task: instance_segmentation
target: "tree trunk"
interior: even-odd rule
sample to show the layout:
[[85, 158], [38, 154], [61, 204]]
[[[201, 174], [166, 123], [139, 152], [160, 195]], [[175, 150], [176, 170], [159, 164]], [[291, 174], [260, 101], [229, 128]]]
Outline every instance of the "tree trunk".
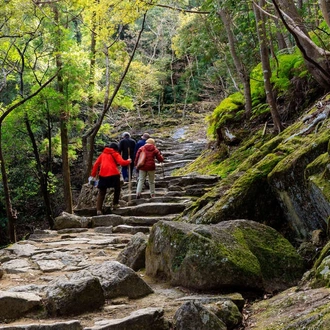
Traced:
[[54, 221], [52, 213], [50, 198], [48, 190], [48, 182], [47, 171], [43, 171], [38, 149], [37, 144], [35, 140], [35, 138], [31, 128], [27, 113], [25, 115], [25, 122], [28, 133], [32, 144], [34, 155], [36, 161], [36, 165], [38, 176], [39, 181], [46, 211], [46, 215], [50, 228], [53, 228], [54, 224]]
[[330, 69], [329, 62], [330, 52], [316, 45], [311, 39], [301, 17], [300, 16], [293, 0], [272, 0], [273, 3], [282, 21], [285, 26], [295, 39], [297, 46], [302, 53], [308, 70], [313, 77], [326, 91], [330, 91]]
[[15, 242], [17, 241], [16, 236], [16, 222], [17, 218], [16, 213], [12, 208], [12, 206], [9, 187], [8, 184], [8, 180], [7, 173], [5, 167], [5, 163], [2, 150], [2, 125], [0, 122], [0, 156], [1, 170], [3, 187], [5, 198], [6, 210], [7, 220], [8, 218], [7, 234], [10, 240], [10, 242]]
[[320, 7], [325, 20], [328, 26], [330, 27], [330, 0], [320, 0]]
[[[90, 128], [93, 124], [95, 115], [94, 112], [94, 102], [95, 104], [94, 98], [95, 74], [96, 52], [96, 32], [95, 34], [96, 25], [95, 21], [96, 17], [96, 13], [94, 11], [92, 19], [93, 21], [92, 23], [93, 29], [91, 33], [91, 43], [90, 48], [91, 58], [90, 62], [89, 85], [88, 108], [88, 124]], [[92, 169], [92, 165], [94, 150], [94, 139], [90, 136], [83, 136], [82, 140], [83, 150], [83, 179], [86, 183]]]
[[[68, 213], [73, 213], [73, 208], [72, 195], [70, 177], [70, 169], [69, 164], [68, 147], [69, 143], [68, 132], [67, 126], [69, 118], [69, 114], [67, 110], [66, 111], [65, 101], [61, 105], [62, 107], [60, 118], [60, 124], [61, 146], [62, 164], [63, 186], [64, 199], [65, 211]], [[61, 41], [61, 32], [58, 28], [57, 34], [56, 47], [57, 49], [55, 57], [58, 70], [62, 68], [62, 62], [60, 49]], [[57, 78], [58, 84], [58, 92], [62, 95], [64, 100], [65, 100], [62, 73], [60, 71]], [[55, 3], [53, 7], [54, 13], [54, 19], [57, 24], [56, 26], [60, 28], [59, 15], [58, 10]]]
[[[266, 31], [265, 24], [265, 15], [254, 5], [255, 18], [256, 16], [257, 31], [260, 47], [260, 52], [263, 70], [265, 91], [268, 105], [269, 105], [274, 125], [277, 132], [281, 132], [283, 128], [278, 111], [277, 110], [276, 103], [274, 99], [271, 82], [271, 69], [269, 61], [269, 56], [268, 52]], [[262, 9], [265, 4], [265, 0], [259, 0], [259, 5]]]
[[235, 38], [231, 28], [232, 24], [231, 18], [229, 13], [224, 9], [220, 9], [217, 13], [220, 17], [225, 27], [228, 40], [229, 44], [230, 52], [234, 62], [236, 69], [244, 88], [245, 104], [245, 113], [247, 118], [251, 117], [252, 107], [252, 102], [250, 84], [250, 79], [249, 74], [246, 69], [242, 61], [239, 57], [237, 53], [235, 44], [236, 44]]
[[11, 242], [16, 242], [16, 231], [15, 229], [16, 225], [17, 215], [15, 210], [13, 210], [11, 201], [9, 185], [8, 184], [8, 178], [5, 165], [5, 160], [3, 156], [2, 143], [2, 124], [5, 119], [10, 113], [21, 105], [22, 105], [27, 101], [31, 99], [35, 96], [49, 84], [54, 80], [57, 75], [57, 73], [52, 77], [44, 84], [38, 88], [35, 92], [31, 94], [27, 97], [14, 104], [2, 113], [0, 117], [0, 157], [2, 180], [3, 188], [5, 197], [6, 213], [8, 221], [6, 232]]

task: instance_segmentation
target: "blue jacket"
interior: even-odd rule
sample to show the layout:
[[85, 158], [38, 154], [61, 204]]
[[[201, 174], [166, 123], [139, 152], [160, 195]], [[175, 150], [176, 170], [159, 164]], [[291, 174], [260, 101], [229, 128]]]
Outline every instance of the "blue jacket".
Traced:
[[135, 160], [138, 149], [146, 144], [146, 139], [142, 139], [138, 141], [135, 146], [134, 154], [134, 158], [132, 158], [132, 162], [134, 163], [134, 159]]

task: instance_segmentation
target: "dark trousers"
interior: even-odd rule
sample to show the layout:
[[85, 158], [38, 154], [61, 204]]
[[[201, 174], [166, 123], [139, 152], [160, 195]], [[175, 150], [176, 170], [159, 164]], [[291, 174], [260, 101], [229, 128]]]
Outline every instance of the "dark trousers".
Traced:
[[100, 177], [98, 186], [99, 192], [98, 190], [97, 202], [97, 206], [96, 204], [97, 211], [102, 211], [102, 208], [105, 197], [106, 196], [107, 188], [114, 188], [113, 203], [113, 205], [119, 204], [120, 193], [121, 191], [120, 178], [119, 174], [115, 176], [107, 177]]
[[132, 179], [133, 171], [134, 168], [131, 163], [131, 166], [124, 166], [122, 168], [122, 174], [124, 181], [128, 181], [129, 177], [129, 175], [128, 168], [130, 167], [131, 175], [131, 177]]

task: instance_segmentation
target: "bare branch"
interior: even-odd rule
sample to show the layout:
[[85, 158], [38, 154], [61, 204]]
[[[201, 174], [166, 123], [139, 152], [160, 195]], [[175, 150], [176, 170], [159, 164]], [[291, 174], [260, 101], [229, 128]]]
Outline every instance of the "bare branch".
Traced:
[[181, 12], [187, 13], [202, 14], [210, 14], [210, 12], [208, 11], [201, 11], [189, 10], [176, 7], [174, 7], [167, 5], [157, 4], [156, 7], [167, 8], [173, 10], [175, 10]]

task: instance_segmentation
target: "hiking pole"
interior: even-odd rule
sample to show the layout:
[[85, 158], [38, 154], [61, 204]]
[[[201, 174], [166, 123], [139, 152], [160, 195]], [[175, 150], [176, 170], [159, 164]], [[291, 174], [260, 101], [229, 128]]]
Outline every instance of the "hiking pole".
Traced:
[[[131, 164], [132, 164], [131, 162], [128, 166], [128, 170], [129, 174], [128, 172], [129, 181], [128, 186], [129, 184], [129, 192], [128, 201], [130, 204], [131, 200]], [[131, 158], [130, 155], [130, 149], [128, 146], [128, 157]], [[131, 160], [132, 162], [132, 159]]]
[[163, 161], [162, 163], [161, 161], [161, 165], [163, 178], [165, 178], [164, 165]]

